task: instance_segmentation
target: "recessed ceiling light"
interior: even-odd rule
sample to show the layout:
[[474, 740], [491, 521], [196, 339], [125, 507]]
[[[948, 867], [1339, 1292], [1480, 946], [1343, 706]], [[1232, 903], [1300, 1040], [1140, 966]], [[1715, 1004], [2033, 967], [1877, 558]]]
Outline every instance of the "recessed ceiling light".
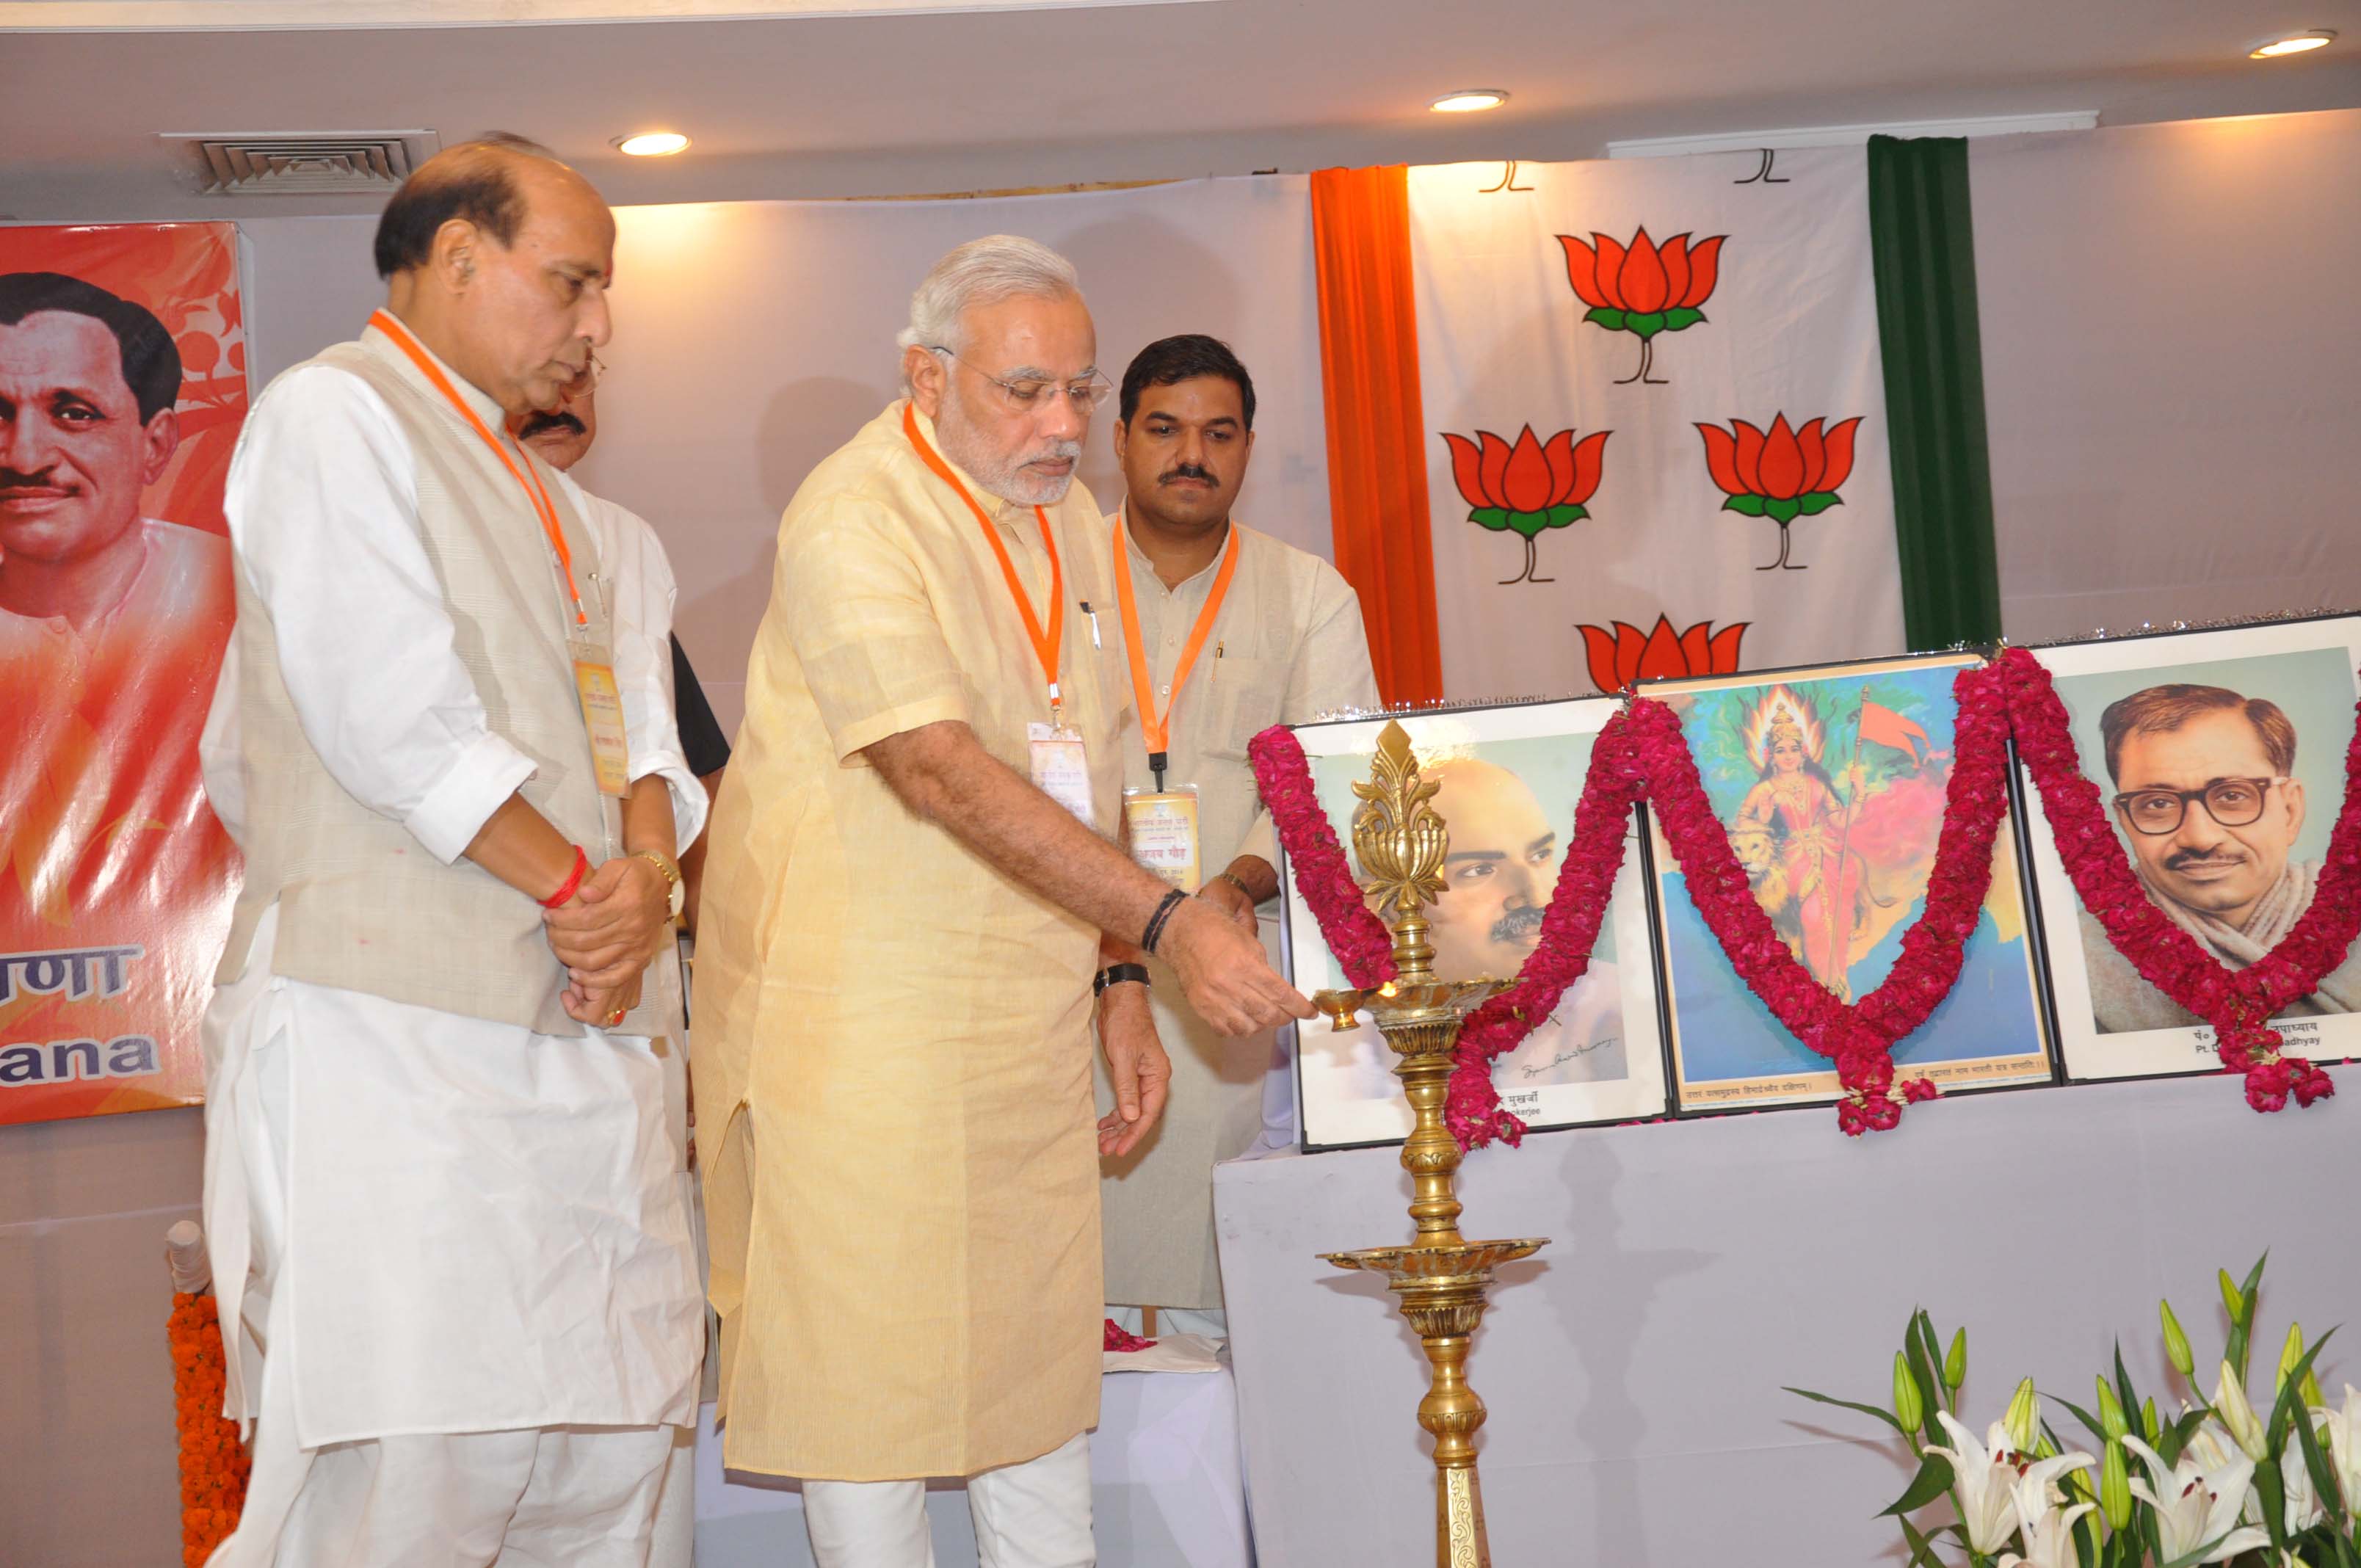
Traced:
[[1444, 113], [1470, 113], [1494, 109], [1504, 104], [1510, 95], [1506, 91], [1494, 89], [1472, 89], [1454, 92], [1433, 100], [1430, 104], [1431, 111]]
[[2249, 59], [2270, 59], [2305, 52], [2324, 47], [2334, 39], [2336, 34], [2333, 29], [2319, 28], [2280, 37], [2259, 43], [2249, 51]]
[[624, 154], [635, 157], [663, 157], [679, 153], [689, 146], [689, 138], [676, 132], [651, 132], [617, 138], [614, 144]]

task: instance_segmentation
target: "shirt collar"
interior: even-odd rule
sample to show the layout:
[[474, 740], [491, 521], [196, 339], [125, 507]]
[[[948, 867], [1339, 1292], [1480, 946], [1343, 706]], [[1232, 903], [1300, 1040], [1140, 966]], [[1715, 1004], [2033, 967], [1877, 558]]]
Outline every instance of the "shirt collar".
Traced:
[[1128, 502], [1127, 496], [1116, 513], [1118, 528], [1127, 556], [1137, 571], [1160, 590], [1176, 595], [1202, 581], [1207, 581], [1218, 570], [1228, 543], [1229, 533], [1240, 526], [1234, 511], [1226, 525], [1223, 543], [1204, 567], [1170, 589], [1166, 588], [1152, 562], [1139, 547], [1128, 526]]
[[[438, 356], [412, 330], [411, 336], [424, 354], [443, 371], [459, 395], [496, 434], [506, 434], [506, 412], [496, 400]], [[360, 341], [394, 367], [397, 372], [416, 381], [431, 393], [434, 391], [393, 338], [372, 323], [365, 327]]]

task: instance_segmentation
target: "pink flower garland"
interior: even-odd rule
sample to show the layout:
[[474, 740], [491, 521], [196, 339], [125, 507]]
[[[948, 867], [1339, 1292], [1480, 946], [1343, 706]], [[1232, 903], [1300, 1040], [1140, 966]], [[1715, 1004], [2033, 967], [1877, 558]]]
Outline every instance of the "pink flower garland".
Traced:
[[2279, 1112], [2291, 1093], [2303, 1107], [2335, 1092], [2329, 1074], [2304, 1058], [2281, 1054], [2282, 1037], [2268, 1022], [2343, 962], [2361, 919], [2361, 728], [2347, 753], [2345, 796], [2312, 903], [2288, 935], [2263, 959], [2241, 971], [2225, 968], [2152, 904], [2132, 869], [2095, 784], [2082, 773], [2069, 720], [2048, 672], [2027, 650], [2011, 648], [1993, 666], [2009, 684], [2017, 748], [2037, 789], [2051, 832], [2076, 892], [2116, 948], [2158, 991], [2213, 1025], [2224, 1069], [2245, 1073], [2246, 1099], [2257, 1112]]
[[1349, 984], [1356, 989], [1378, 986], [1395, 978], [1389, 931], [1367, 905], [1334, 829], [1319, 804], [1301, 744], [1285, 726], [1272, 726], [1249, 741], [1248, 755], [1262, 800], [1270, 810], [1297, 886], [1315, 916], [1324, 942], [1338, 959]]

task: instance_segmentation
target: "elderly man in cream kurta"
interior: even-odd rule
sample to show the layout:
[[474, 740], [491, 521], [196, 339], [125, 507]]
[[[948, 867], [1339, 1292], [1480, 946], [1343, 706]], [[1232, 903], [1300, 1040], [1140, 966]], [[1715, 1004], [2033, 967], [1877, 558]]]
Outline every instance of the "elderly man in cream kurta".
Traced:
[[[1081, 604], [1107, 602], [1113, 566], [1097, 510], [1071, 476], [1100, 398], [1093, 329], [1070, 264], [1030, 241], [994, 236], [950, 253], [915, 292], [902, 364], [910, 396], [892, 404], [806, 479], [782, 521], [774, 597], [756, 637], [738, 748], [717, 805], [718, 857], [704, 894], [695, 1070], [704, 1115], [713, 1300], [723, 1316], [722, 1414], [730, 1466], [805, 1477], [805, 1516], [821, 1568], [915, 1568], [930, 1562], [922, 1477], [966, 1476], [983, 1562], [1067, 1568], [1093, 1563], [1086, 1430], [1096, 1422], [1101, 1334], [1096, 1157], [1127, 1151], [1156, 1124], [1170, 1071], [1152, 1028], [1138, 948], [1164, 955], [1202, 1014], [1240, 1034], [1311, 1012], [1234, 920], [1137, 868], [1115, 843], [1125, 684], [1117, 646], [1093, 647]], [[1093, 1125], [1090, 1053], [1093, 988], [1117, 1107]]]
[[[1140, 351], [1125, 373], [1115, 434], [1128, 488], [1125, 509], [1104, 523], [1130, 581], [1109, 622], [1140, 655], [1122, 748], [1127, 786], [1137, 792], [1195, 785], [1204, 894], [1256, 931], [1257, 908], [1279, 893], [1271, 823], [1259, 806], [1246, 746], [1261, 729], [1379, 703], [1356, 597], [1329, 564], [1236, 522], [1231, 513], [1253, 447], [1254, 390], [1249, 374], [1225, 344], [1201, 334], [1168, 337]], [[1170, 983], [1157, 985], [1156, 1026], [1173, 1060], [1173, 1102], [1160, 1127], [1132, 1154], [1104, 1161], [1102, 1192], [1108, 1301], [1188, 1314], [1165, 1325], [1221, 1330], [1222, 1295], [1212, 1211], [1212, 1165], [1246, 1151], [1262, 1129], [1263, 1086], [1275, 1060], [1271, 1034], [1226, 1038], [1189, 1010]], [[1151, 735], [1164, 741], [1162, 779], [1156, 777]], [[1276, 954], [1276, 921], [1267, 945]]]

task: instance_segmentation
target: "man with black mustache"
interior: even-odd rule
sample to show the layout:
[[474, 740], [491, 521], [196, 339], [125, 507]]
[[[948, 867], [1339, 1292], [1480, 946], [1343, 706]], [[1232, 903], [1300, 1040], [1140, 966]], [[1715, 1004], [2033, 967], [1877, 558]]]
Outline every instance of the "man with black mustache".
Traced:
[[[1356, 593], [1328, 563], [1236, 522], [1232, 514], [1254, 444], [1255, 392], [1249, 373], [1226, 345], [1199, 334], [1153, 342], [1133, 359], [1123, 379], [1114, 443], [1127, 482], [1125, 506], [1104, 521], [1119, 572], [1118, 603], [1091, 605], [1093, 632], [1123, 646], [1135, 699], [1122, 740], [1130, 843], [1142, 862], [1219, 905], [1278, 956], [1275, 916], [1266, 931], [1256, 911], [1279, 893], [1271, 824], [1259, 806], [1245, 747], [1260, 729], [1379, 702]], [[1282, 1058], [1270, 1031], [1227, 1038], [1192, 1014], [1166, 973], [1152, 989], [1158, 1031], [1172, 1056], [1174, 1095], [1160, 1129], [1144, 1147], [1103, 1162], [1104, 1243], [1109, 1302], [1156, 1310], [1165, 1326], [1223, 1332], [1211, 1193], [1213, 1164], [1243, 1154], [1262, 1133], [1264, 1079]]]
[[[2148, 899], [2224, 964], [2241, 970], [2267, 956], [2312, 905], [2320, 866], [2290, 858], [2307, 816], [2304, 786], [2293, 775], [2297, 738], [2293, 724], [2278, 704], [2214, 686], [2174, 683], [2143, 689], [2109, 705], [2100, 718], [2117, 822]], [[2142, 978], [2085, 909], [2080, 915], [2095, 1024], [2101, 1033], [2190, 1026], [2201, 1022]], [[2361, 1012], [2361, 955], [2355, 956], [2285, 1011], [2289, 1016]]]
[[[598, 433], [595, 391], [606, 367], [594, 356], [585, 374], [565, 389], [555, 408], [510, 417], [511, 433], [561, 473], [566, 473], [588, 454]], [[675, 632], [670, 639], [674, 695], [681, 746], [690, 769], [704, 785], [709, 801], [718, 793], [730, 749]], [[649, 523], [628, 510], [584, 491], [585, 509], [590, 522], [636, 556], [663, 568], [663, 591], [669, 596], [674, 583], [660, 543]], [[693, 937], [698, 913], [708, 839], [703, 835], [678, 857], [685, 889], [681, 924]]]

